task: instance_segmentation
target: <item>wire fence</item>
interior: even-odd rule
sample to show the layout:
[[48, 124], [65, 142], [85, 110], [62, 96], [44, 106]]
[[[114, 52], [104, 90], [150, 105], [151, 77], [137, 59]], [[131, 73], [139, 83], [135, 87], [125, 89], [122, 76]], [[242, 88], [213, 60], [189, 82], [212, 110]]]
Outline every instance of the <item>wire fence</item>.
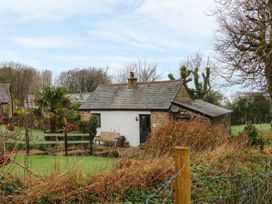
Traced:
[[152, 198], [157, 197], [155, 196], [160, 196], [159, 193], [162, 192], [167, 193], [164, 195], [166, 195], [162, 202], [163, 204], [167, 203], [172, 196], [173, 192], [173, 190], [172, 186], [174, 181], [175, 181], [176, 177], [180, 175], [180, 173], [184, 170], [186, 166], [189, 162], [188, 160], [188, 162], [184, 164], [180, 170], [174, 175], [171, 177], [159, 188], [152, 194], [147, 198], [146, 203], [147, 204], [151, 204], [152, 202]]
[[[272, 203], [272, 169], [266, 168], [261, 171], [263, 172], [252, 175], [243, 174], [238, 172], [232, 175], [218, 175], [197, 177], [192, 177], [192, 204], [199, 203], [218, 203], [223, 204], [227, 203], [240, 204], [250, 204], [261, 203], [268, 204]], [[161, 203], [165, 204], [174, 202], [174, 190], [173, 183], [178, 175], [183, 171], [186, 165], [186, 163], [176, 174], [171, 177], [152, 194], [146, 199], [146, 204], [158, 203], [156, 198], [160, 198]], [[269, 164], [271, 162], [269, 159]]]
[[[249, 175], [241, 173], [236, 173], [232, 175], [206, 175], [204, 174], [196, 177], [193, 174], [191, 178], [192, 182], [192, 203], [229, 203], [248, 204], [263, 203], [265, 204], [272, 203], [272, 178], [271, 159], [268, 158], [266, 168], [261, 170], [257, 173]], [[188, 160], [181, 168], [156, 190], [146, 198], [145, 202], [146, 204], [161, 203], [165, 204], [174, 202], [174, 191], [173, 184], [175, 180], [184, 170], [187, 164], [194, 168], [194, 166], [203, 158], [198, 158], [196, 161]], [[15, 166], [20, 166], [26, 170], [26, 171], [34, 176], [38, 177], [16, 161], [12, 161], [8, 168], [1, 172], [0, 179], [1, 179], [10, 173]], [[17, 135], [8, 135], [11, 139]]]

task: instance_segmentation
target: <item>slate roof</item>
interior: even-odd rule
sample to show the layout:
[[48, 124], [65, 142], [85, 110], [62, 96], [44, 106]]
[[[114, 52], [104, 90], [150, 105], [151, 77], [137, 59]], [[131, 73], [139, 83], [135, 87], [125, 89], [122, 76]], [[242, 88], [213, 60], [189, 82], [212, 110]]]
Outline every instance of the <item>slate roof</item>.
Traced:
[[211, 117], [216, 117], [227, 114], [232, 113], [232, 111], [228, 109], [215, 105], [209, 103], [202, 100], [194, 100], [187, 102], [174, 100], [173, 103], [194, 111], [198, 112]]
[[72, 101], [81, 103], [82, 104], [85, 102], [90, 95], [90, 93], [70, 93], [65, 95], [70, 98]]
[[170, 108], [171, 102], [175, 97], [181, 85], [181, 80], [174, 80], [172, 81], [159, 81], [153, 82], [137, 83], [138, 88], [134, 89], [128, 89], [126, 84], [101, 85], [94, 91], [83, 105], [78, 109], [83, 110], [166, 110]]
[[8, 84], [0, 84], [0, 104], [2, 104], [9, 103], [11, 99], [10, 92], [10, 85]]

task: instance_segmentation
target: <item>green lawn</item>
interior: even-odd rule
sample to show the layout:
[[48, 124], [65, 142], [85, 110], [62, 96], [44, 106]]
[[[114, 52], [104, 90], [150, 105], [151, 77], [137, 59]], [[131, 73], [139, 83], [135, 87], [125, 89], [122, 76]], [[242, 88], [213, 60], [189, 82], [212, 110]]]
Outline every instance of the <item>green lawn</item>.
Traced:
[[[58, 170], [62, 172], [69, 170], [73, 171], [73, 172], [77, 171], [81, 173], [86, 176], [91, 174], [109, 171], [113, 167], [114, 163], [119, 160], [116, 158], [109, 158], [89, 156], [71, 156], [67, 157], [61, 156], [37, 155], [34, 155], [27, 157], [29, 168], [29, 170], [38, 175], [44, 176], [49, 175], [55, 171]], [[5, 171], [9, 171], [12, 175], [18, 176], [22, 176], [24, 173], [24, 169], [17, 164], [15, 162], [18, 162], [19, 164], [24, 165], [24, 156], [19, 156], [14, 158], [14, 162], [11, 162], [5, 169]]]
[[[239, 134], [239, 132], [243, 131], [243, 130], [245, 126], [246, 125], [235, 125], [231, 127], [231, 132], [232, 136], [238, 136]], [[271, 125], [269, 124], [255, 124], [256, 128], [261, 131], [264, 132], [271, 130]]]

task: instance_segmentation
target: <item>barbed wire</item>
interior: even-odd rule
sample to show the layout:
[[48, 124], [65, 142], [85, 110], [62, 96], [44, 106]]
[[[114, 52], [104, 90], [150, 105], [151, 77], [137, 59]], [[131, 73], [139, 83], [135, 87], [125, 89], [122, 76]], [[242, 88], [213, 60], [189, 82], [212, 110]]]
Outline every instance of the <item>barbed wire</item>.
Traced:
[[[272, 171], [270, 171], [265, 174], [261, 175], [259, 174], [252, 180], [256, 180], [257, 177], [264, 176], [264, 177], [258, 184], [254, 183], [249, 187], [247, 189], [241, 181], [240, 184], [242, 188], [242, 192], [225, 195], [207, 196], [202, 197], [196, 199], [191, 202], [192, 204], [195, 203], [202, 201], [213, 200], [220, 199], [220, 200], [227, 199], [238, 196], [241, 196], [239, 203], [242, 203], [245, 198], [246, 198], [246, 194], [251, 191], [255, 188], [262, 188], [267, 182], [270, 177], [272, 177]], [[155, 197], [161, 196], [160, 192], [164, 191], [166, 196], [165, 196], [162, 202], [164, 204], [170, 199], [173, 192], [172, 184], [176, 178], [184, 170], [186, 166], [192, 160], [188, 160], [176, 174], [172, 176], [161, 186], [152, 194], [146, 199], [146, 204], [152, 204], [151, 199]], [[203, 178], [209, 181], [210, 180], [214, 180], [219, 179], [230, 180], [231, 178], [231, 182], [240, 180], [241, 179], [242, 173], [239, 172], [234, 175], [220, 175], [210, 176], [206, 176]], [[192, 183], [196, 184], [201, 180], [197, 179], [199, 180], [192, 180]], [[196, 161], [195, 160], [194, 164], [198, 162]]]
[[165, 191], [168, 190], [168, 194], [166, 198], [168, 199], [165, 200], [164, 198], [163, 204], [164, 202], [165, 204], [170, 197], [172, 192], [172, 190], [171, 186], [177, 176], [179, 176], [179, 175], [185, 168], [188, 164], [189, 164], [190, 160], [186, 161], [185, 163], [176, 174], [172, 176], [159, 188], [152, 194], [146, 199], [146, 204], [150, 204], [150, 199], [157, 196], [157, 194], [163, 190]]
[[237, 173], [234, 175], [223, 175], [209, 176], [205, 176], [203, 180], [202, 178], [204, 177], [200, 177], [196, 180], [192, 180], [192, 183], [195, 184], [200, 184], [204, 181], [207, 181], [207, 179], [210, 180], [218, 180], [216, 179], [220, 180], [218, 179], [223, 180], [221, 179], [227, 180], [231, 179], [232, 181], [240, 179], [241, 173]]
[[211, 200], [222, 199], [220, 200], [225, 199], [237, 196], [243, 196], [247, 193], [251, 191], [255, 188], [257, 188], [261, 186], [262, 187], [270, 177], [272, 175], [272, 171], [268, 173], [267, 173], [264, 179], [256, 185], [254, 183], [248, 188], [239, 193], [236, 193], [223, 196], [224, 195], [214, 196], [206, 196], [199, 198], [196, 199], [191, 202], [192, 204], [200, 201], [205, 201], [203, 200], [207, 199]]

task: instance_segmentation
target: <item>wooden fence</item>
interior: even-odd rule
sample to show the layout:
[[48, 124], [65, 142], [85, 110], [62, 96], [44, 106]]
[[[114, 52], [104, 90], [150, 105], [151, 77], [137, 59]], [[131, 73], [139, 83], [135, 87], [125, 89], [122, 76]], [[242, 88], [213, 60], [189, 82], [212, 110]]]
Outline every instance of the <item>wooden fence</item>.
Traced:
[[[20, 134], [19, 136], [24, 136], [24, 140], [20, 140], [10, 139], [6, 141], [6, 143], [23, 144], [25, 145], [26, 149], [26, 153], [29, 154], [30, 152], [30, 145], [55, 145], [53, 144], [59, 145], [63, 144], [64, 146], [65, 154], [67, 157], [68, 153], [68, 145], [71, 144], [88, 144], [92, 145], [92, 141], [90, 137], [89, 133], [65, 133], [67, 132], [61, 133], [33, 133], [32, 135], [30, 131], [24, 131], [26, 132]], [[45, 140], [31, 140], [31, 138], [51, 138], [53, 139]], [[73, 137], [74, 138], [84, 138], [84, 140], [70, 140], [68, 139]]]

